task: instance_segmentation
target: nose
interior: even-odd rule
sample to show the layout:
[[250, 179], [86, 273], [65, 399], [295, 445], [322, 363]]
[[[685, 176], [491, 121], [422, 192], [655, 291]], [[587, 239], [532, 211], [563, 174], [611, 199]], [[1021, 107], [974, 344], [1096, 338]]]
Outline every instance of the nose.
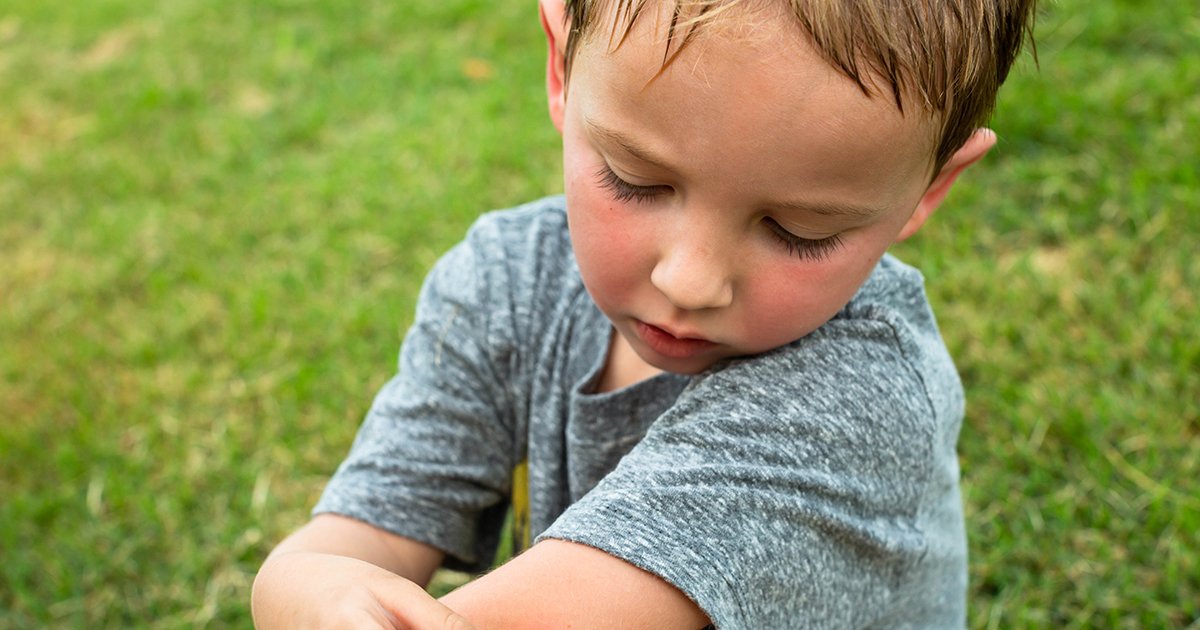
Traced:
[[653, 269], [650, 278], [652, 284], [675, 306], [684, 310], [697, 310], [726, 307], [733, 302], [733, 286], [729, 266], [709, 248], [690, 242], [677, 242], [668, 247]]

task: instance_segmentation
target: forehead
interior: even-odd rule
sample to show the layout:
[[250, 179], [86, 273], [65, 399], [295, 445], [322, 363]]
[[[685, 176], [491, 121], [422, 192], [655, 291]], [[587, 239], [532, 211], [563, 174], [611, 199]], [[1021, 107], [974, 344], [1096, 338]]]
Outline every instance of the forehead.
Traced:
[[[868, 169], [894, 184], [911, 177], [926, 178], [931, 167], [936, 133], [933, 122], [917, 113], [905, 116], [889, 98], [871, 97], [821, 58], [785, 2], [746, 2], [733, 5], [723, 13], [705, 21], [681, 51], [679, 46], [687, 31], [686, 20], [668, 40], [674, 2], [650, 2], [625, 36], [625, 23], [610, 6], [598, 17], [599, 23], [580, 44], [572, 73], [571, 98], [579, 98], [585, 117], [620, 118], [636, 132], [668, 129], [678, 133], [670, 140], [692, 146], [732, 141], [757, 148], [766, 159], [792, 161], [808, 175], [832, 182]], [[676, 55], [665, 68], [663, 62]]]

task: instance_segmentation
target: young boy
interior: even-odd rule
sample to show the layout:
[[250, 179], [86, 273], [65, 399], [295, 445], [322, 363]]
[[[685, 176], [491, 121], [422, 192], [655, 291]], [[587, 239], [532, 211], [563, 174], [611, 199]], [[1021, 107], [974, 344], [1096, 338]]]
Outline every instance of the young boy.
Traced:
[[[962, 418], [962, 390], [915, 271], [884, 252], [922, 227], [964, 169], [982, 158], [996, 140], [982, 125], [1024, 36], [1032, 0], [955, 1], [799, 0], [618, 1], [540, 0], [541, 17], [549, 42], [547, 86], [551, 119], [563, 136], [565, 195], [484, 216], [429, 275], [402, 351], [399, 374], [379, 393], [354, 445], [306, 525], [272, 552], [255, 582], [254, 618], [261, 627], [565, 628], [957, 628], [965, 626], [966, 549], [954, 447]], [[482, 572], [493, 558], [502, 521], [511, 506], [519, 556], [437, 602], [422, 589], [437, 566]]]

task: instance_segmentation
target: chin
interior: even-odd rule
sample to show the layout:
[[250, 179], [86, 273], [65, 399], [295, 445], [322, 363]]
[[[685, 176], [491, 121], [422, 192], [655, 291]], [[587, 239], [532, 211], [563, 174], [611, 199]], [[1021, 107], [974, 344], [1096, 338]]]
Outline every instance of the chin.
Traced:
[[653, 367], [666, 372], [683, 375], [696, 375], [706, 370], [721, 361], [723, 357], [684, 359], [676, 359], [658, 356], [647, 356], [648, 353], [638, 352], [642, 360]]

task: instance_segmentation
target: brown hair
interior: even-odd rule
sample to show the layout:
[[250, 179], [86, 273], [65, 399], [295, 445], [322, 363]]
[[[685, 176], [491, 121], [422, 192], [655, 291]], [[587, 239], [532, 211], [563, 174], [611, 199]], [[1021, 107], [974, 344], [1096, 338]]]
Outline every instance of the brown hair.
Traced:
[[[821, 55], [835, 68], [855, 82], [866, 95], [873, 96], [882, 84], [903, 113], [905, 98], [910, 97], [942, 124], [933, 161], [936, 170], [988, 119], [994, 106], [997, 92], [1006, 77], [1027, 34], [1032, 42], [1034, 0], [788, 0], [791, 10]], [[612, 2], [616, 19], [612, 36], [618, 47], [629, 35], [647, 0], [565, 0], [564, 19], [569, 30], [566, 46], [567, 74], [581, 42], [594, 29], [599, 17]], [[665, 70], [706, 22], [745, 0], [675, 0], [662, 66]]]

